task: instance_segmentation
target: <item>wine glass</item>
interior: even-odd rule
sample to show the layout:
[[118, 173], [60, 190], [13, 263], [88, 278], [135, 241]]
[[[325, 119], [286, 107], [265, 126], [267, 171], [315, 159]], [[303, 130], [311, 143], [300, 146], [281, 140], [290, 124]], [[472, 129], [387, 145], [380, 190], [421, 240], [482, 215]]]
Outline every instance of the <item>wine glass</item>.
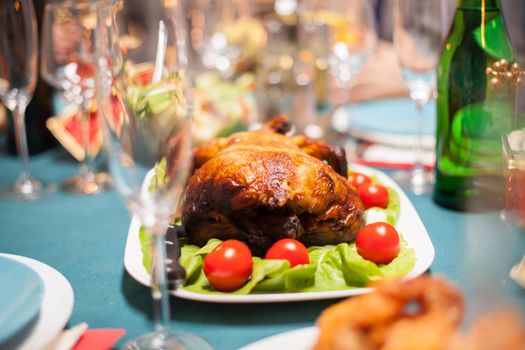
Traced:
[[[257, 96], [258, 109], [262, 120], [273, 118], [283, 114], [288, 115], [295, 115], [293, 109], [293, 102], [304, 99], [297, 96], [297, 92], [294, 73], [294, 58], [297, 47], [297, 2], [293, 0], [275, 0], [260, 5], [261, 18], [266, 32], [266, 41], [265, 46], [260, 55], [256, 72]], [[297, 112], [303, 119], [305, 113]]]
[[415, 161], [411, 169], [392, 174], [402, 188], [410, 191], [417, 195], [429, 192], [432, 186], [433, 180], [432, 172], [426, 170], [422, 161], [422, 135], [424, 122], [423, 115], [423, 109], [428, 102], [436, 94], [436, 68], [443, 36], [444, 26], [442, 1], [397, 0], [394, 7], [393, 33], [395, 50], [401, 67], [402, 77], [411, 99], [415, 102], [418, 115], [416, 129], [417, 136], [415, 146]]
[[229, 79], [250, 68], [255, 62], [255, 57], [264, 39], [264, 30], [259, 20], [252, 16], [252, 9], [248, 0], [189, 0], [187, 10], [188, 17], [191, 30], [191, 44], [197, 59], [194, 69], [199, 73], [206, 71], [214, 72], [224, 79]]
[[155, 325], [155, 332], [133, 339], [125, 345], [124, 349], [211, 349], [208, 343], [201, 338], [192, 334], [171, 332], [169, 328], [169, 299], [166, 280], [166, 270], [165, 233], [173, 219], [184, 192], [186, 182], [192, 167], [192, 135], [191, 130], [192, 86], [188, 72], [188, 34], [185, 27], [186, 19], [180, 8], [181, 1], [153, 0], [136, 0], [132, 1], [117, 1], [113, 8], [99, 10], [97, 23], [98, 103], [104, 124], [105, 142], [108, 153], [109, 167], [114, 179], [115, 185], [131, 213], [138, 218], [143, 228], [150, 234], [152, 251], [151, 291], [154, 304], [153, 317]]
[[0, 193], [1, 198], [20, 200], [29, 200], [38, 198], [53, 191], [56, 187], [52, 184], [46, 184], [33, 178], [30, 174], [28, 164], [29, 160], [25, 124], [25, 111], [27, 106], [32, 98], [36, 84], [38, 51], [36, 20], [32, 0], [6, 0], [0, 2], [0, 98], [7, 108], [12, 112], [15, 131], [16, 146], [22, 169], [18, 179], [7, 189], [2, 189]]
[[61, 90], [65, 99], [77, 106], [84, 152], [84, 156], [80, 164], [79, 174], [65, 181], [61, 186], [65, 191], [70, 193], [90, 195], [102, 192], [111, 186], [111, 179], [108, 174], [103, 172], [95, 173], [94, 155], [90, 145], [90, 141], [92, 132], [89, 111], [94, 99], [95, 91], [94, 37], [95, 33], [97, 4], [84, 1], [78, 2], [69, 0], [47, 3], [44, 9], [44, 13], [42, 37], [42, 50], [41, 73], [43, 78], [50, 84]]
[[219, 136], [224, 136], [247, 128], [257, 120], [253, 73], [258, 55], [265, 39], [264, 29], [259, 19], [252, 16], [252, 3], [247, 0], [187, 0], [185, 9], [191, 34], [192, 70], [195, 82], [194, 99], [195, 108], [193, 123], [194, 140], [197, 145]]
[[348, 132], [349, 120], [347, 113], [338, 113], [339, 107], [344, 104], [349, 102], [349, 91], [354, 82], [354, 78], [375, 49], [377, 38], [374, 15], [370, 1], [366, 0], [308, 0], [300, 2], [299, 9], [299, 31], [298, 36], [299, 50], [296, 56], [295, 71], [297, 83], [302, 86], [313, 84], [316, 91], [317, 105], [324, 108], [329, 107], [328, 119], [323, 122], [332, 124], [324, 126], [322, 120], [318, 120], [318, 125], [312, 124], [305, 127], [305, 132], [315, 138], [322, 137], [330, 126], [334, 128], [336, 132], [344, 133]]

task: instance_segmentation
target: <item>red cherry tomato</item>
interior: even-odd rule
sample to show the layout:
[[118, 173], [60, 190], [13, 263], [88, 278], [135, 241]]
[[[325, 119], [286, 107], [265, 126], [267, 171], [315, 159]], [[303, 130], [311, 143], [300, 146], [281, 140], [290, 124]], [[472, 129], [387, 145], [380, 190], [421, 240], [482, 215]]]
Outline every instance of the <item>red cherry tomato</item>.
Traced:
[[362, 202], [366, 209], [373, 207], [378, 207], [385, 208], [388, 206], [389, 198], [388, 190], [384, 186], [377, 184], [370, 183], [368, 184], [363, 184], [358, 188], [358, 192]]
[[372, 182], [371, 178], [364, 174], [357, 172], [349, 172], [348, 175], [348, 180], [351, 185], [356, 189], [357, 189], [363, 184], [370, 183]]
[[235, 239], [231, 239], [223, 242], [216, 247], [205, 257], [203, 267], [204, 272], [208, 280], [215, 289], [222, 291], [232, 291], [237, 289], [246, 283], [252, 271], [253, 264], [251, 251], [245, 244]]
[[392, 261], [398, 255], [400, 247], [400, 242], [399, 235], [396, 229], [388, 223], [382, 222], [377, 222], [365, 226], [358, 234], [356, 240], [356, 246], [358, 253], [365, 259], [380, 264], [386, 264]]
[[309, 264], [309, 255], [306, 247], [300, 242], [294, 239], [284, 238], [286, 239], [281, 239], [276, 242], [270, 247], [265, 256], [266, 259], [276, 259], [289, 260], [291, 267], [295, 266], [299, 264]]

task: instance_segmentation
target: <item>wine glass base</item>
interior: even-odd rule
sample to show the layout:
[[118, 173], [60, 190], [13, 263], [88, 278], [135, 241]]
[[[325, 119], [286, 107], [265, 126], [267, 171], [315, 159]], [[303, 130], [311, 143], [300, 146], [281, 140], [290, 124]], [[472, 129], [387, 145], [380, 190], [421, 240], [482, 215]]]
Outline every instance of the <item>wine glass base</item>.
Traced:
[[43, 182], [30, 177], [28, 178], [22, 178], [18, 180], [12, 184], [8, 187], [0, 190], [0, 199], [19, 201], [23, 201], [34, 200], [50, 194], [55, 191], [57, 187], [56, 184]]
[[112, 180], [110, 174], [103, 172], [99, 172], [101, 173], [91, 174], [88, 176], [77, 175], [64, 181], [61, 185], [61, 189], [67, 193], [83, 195], [92, 195], [97, 194], [103, 192], [112, 187]]
[[420, 195], [432, 192], [433, 184], [434, 180], [433, 173], [424, 170], [418, 171], [404, 170], [406, 171], [398, 171], [392, 174], [392, 177], [395, 181], [403, 190], [407, 191], [416, 195]]
[[207, 341], [200, 337], [191, 333], [180, 332], [174, 333], [168, 331], [151, 333], [150, 333], [128, 341], [120, 350], [213, 350], [212, 346]]

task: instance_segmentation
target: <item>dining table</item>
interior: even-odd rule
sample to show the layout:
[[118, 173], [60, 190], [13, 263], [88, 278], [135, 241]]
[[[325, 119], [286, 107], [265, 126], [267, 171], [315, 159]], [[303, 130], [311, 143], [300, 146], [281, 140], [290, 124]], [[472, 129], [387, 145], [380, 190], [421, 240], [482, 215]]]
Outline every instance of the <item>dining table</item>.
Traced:
[[[117, 348], [129, 339], [153, 330], [151, 315], [152, 307], [150, 289], [136, 281], [129, 275], [124, 266], [124, 252], [131, 218], [116, 190], [112, 189], [100, 194], [89, 196], [70, 195], [59, 189], [46, 197], [32, 201], [0, 201], [0, 252], [28, 257], [47, 264], [62, 274], [71, 284], [74, 294], [74, 304], [66, 328], [86, 321], [90, 329], [111, 328], [124, 329], [126, 333], [115, 346]], [[427, 273], [448, 279], [462, 291], [466, 305], [466, 313], [463, 324], [466, 328], [475, 318], [496, 308], [508, 307], [525, 316], [525, 290], [509, 276], [509, 271], [525, 255], [525, 231], [502, 219], [501, 211], [492, 211], [469, 213], [448, 210], [435, 204], [431, 194], [417, 195], [407, 193], [428, 233], [435, 250], [435, 257]], [[239, 349], [258, 340], [287, 331], [313, 326], [323, 310], [342, 299], [337, 299], [240, 304], [194, 301], [171, 296], [171, 327], [173, 331], [190, 332], [203, 336], [217, 350]], [[60, 146], [31, 157], [30, 167], [33, 174], [40, 179], [58, 184], [78, 171], [78, 163]], [[16, 156], [7, 153], [5, 134], [0, 139], [0, 187], [14, 181], [20, 170], [19, 161]], [[98, 166], [104, 167], [104, 156], [100, 155]], [[381, 169], [391, 175], [392, 169]]]

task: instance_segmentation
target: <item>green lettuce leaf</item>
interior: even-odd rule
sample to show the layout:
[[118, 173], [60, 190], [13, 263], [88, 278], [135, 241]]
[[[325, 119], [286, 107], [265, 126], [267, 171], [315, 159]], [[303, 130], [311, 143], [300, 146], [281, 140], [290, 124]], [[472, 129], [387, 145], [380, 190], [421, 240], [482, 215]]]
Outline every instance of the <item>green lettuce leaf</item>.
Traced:
[[309, 252], [311, 260], [311, 264], [315, 266], [315, 271], [313, 281], [313, 285], [305, 287], [304, 291], [338, 290], [348, 288], [343, 273], [343, 266], [342, 257], [333, 245], [319, 247], [315, 246], [309, 248]]
[[152, 250], [151, 241], [151, 237], [149, 233], [142, 227], [140, 227], [139, 234], [139, 239], [141, 247], [142, 257], [142, 262], [144, 267], [149, 274], [151, 272]]
[[381, 278], [383, 274], [379, 266], [372, 262], [364, 259], [358, 254], [355, 244], [338, 244], [337, 249], [343, 260], [343, 269], [342, 269], [346, 283], [351, 286], [360, 287], [366, 286], [369, 282]]
[[261, 260], [263, 264], [267, 264], [267, 273], [264, 280], [262, 280], [254, 286], [252, 292], [258, 292], [263, 293], [276, 292], [281, 291], [286, 289], [285, 276], [291, 271], [289, 262], [286, 260], [270, 260], [265, 259]]
[[163, 184], [166, 180], [166, 160], [167, 159], [163, 158], [155, 165], [154, 170], [154, 174], [151, 178], [148, 189], [151, 194], [155, 193], [157, 189], [158, 184]]
[[315, 275], [317, 268], [315, 264], [308, 264], [306, 265], [298, 265], [293, 268], [286, 273], [285, 278], [285, 288], [281, 291], [294, 292], [298, 292], [303, 291], [313, 286], [315, 281]]
[[217, 239], [210, 239], [206, 245], [201, 248], [195, 245], [185, 245], [181, 247], [181, 255], [179, 261], [181, 265], [185, 268], [186, 272], [186, 276], [185, 285], [190, 285], [195, 284], [199, 281], [203, 282], [202, 278], [204, 275], [202, 272], [202, 266], [205, 254], [206, 255], [218, 245], [222, 242]]
[[388, 206], [384, 210], [387, 216], [387, 222], [391, 224], [391, 225], [395, 225], [399, 217], [400, 213], [400, 201], [399, 196], [396, 191], [389, 187], [387, 187], [387, 188], [389, 195], [389, 201]]
[[253, 259], [253, 269], [251, 277], [245, 285], [232, 293], [237, 294], [249, 294], [254, 288], [257, 284], [263, 280], [268, 276], [275, 272], [283, 269], [283, 266], [288, 269], [290, 266], [288, 261], [278, 260], [264, 260], [255, 256]]
[[414, 268], [416, 257], [414, 249], [408, 248], [407, 243], [401, 236], [401, 246], [400, 251], [398, 255], [393, 261], [388, 264], [381, 267], [382, 272], [384, 277], [388, 277], [399, 278], [404, 276], [410, 272]]

